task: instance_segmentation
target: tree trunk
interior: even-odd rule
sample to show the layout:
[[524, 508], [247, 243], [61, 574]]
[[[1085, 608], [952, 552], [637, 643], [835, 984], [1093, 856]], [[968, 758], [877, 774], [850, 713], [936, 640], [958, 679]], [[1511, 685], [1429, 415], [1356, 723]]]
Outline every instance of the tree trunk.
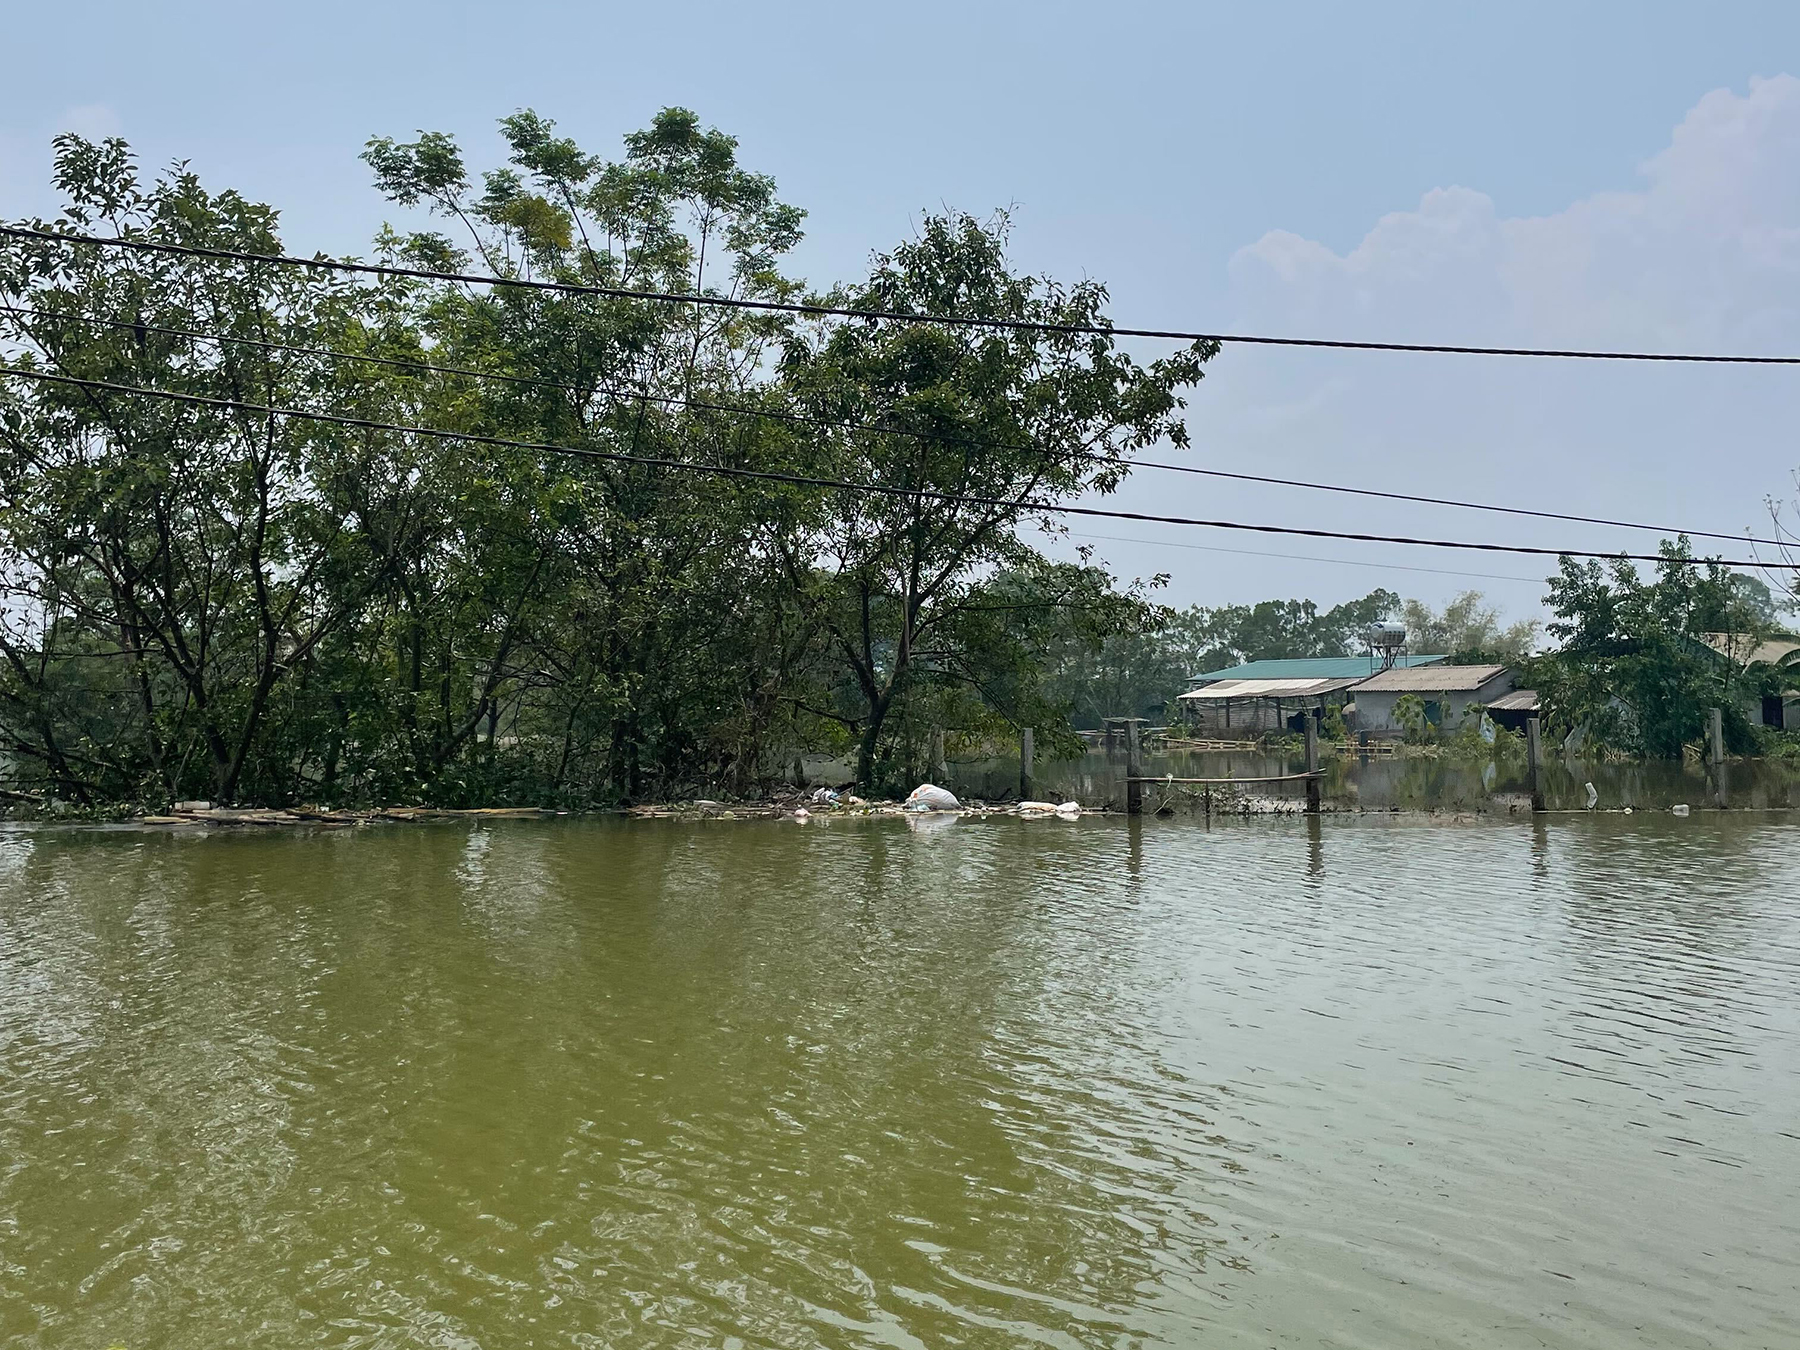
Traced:
[[880, 734], [892, 705], [891, 694], [871, 701], [867, 717], [863, 724], [858, 749], [856, 784], [866, 792], [874, 787], [875, 757]]

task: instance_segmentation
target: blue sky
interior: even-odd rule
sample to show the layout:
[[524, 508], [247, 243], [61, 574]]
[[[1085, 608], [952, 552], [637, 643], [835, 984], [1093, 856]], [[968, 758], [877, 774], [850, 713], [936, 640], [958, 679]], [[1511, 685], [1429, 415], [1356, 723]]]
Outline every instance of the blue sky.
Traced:
[[[229, 184], [281, 206], [293, 248], [361, 251], [385, 214], [356, 155], [368, 135], [456, 131], [483, 167], [497, 157], [494, 119], [530, 105], [597, 150], [676, 103], [740, 137], [742, 157], [810, 213], [797, 270], [819, 283], [854, 272], [929, 207], [1015, 208], [1018, 259], [1033, 270], [1105, 279], [1120, 323], [1390, 338], [1800, 352], [1800, 50], [1800, 6], [1635, 4], [1386, 5], [984, 4], [893, 5], [93, 4], [79, 13], [38, 6], [9, 17], [0, 118], [0, 216], [48, 210], [48, 137], [61, 128], [126, 135], [150, 164], [184, 156], [216, 187]], [[1578, 368], [1437, 358], [1228, 350], [1190, 406], [1194, 463], [1728, 530], [1756, 524], [1800, 457], [1792, 432], [1800, 375], [1792, 371]], [[1437, 601], [1465, 585], [1483, 588], [1515, 615], [1535, 610], [1542, 567], [1527, 560], [1121, 526], [1091, 533], [1354, 560], [1355, 566], [1106, 541], [1097, 546], [1124, 575], [1171, 572], [1170, 599], [1216, 603], [1291, 594], [1335, 602], [1379, 584]], [[1141, 474], [1117, 498], [1132, 508], [1313, 526], [1637, 550], [1654, 537]], [[1401, 564], [1521, 577], [1498, 581], [1381, 569]]]

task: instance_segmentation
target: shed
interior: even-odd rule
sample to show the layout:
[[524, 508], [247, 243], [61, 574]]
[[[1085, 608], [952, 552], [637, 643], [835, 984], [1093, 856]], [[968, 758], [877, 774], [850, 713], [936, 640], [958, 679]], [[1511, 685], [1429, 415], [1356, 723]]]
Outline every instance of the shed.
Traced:
[[1424, 668], [1395, 668], [1378, 674], [1355, 685], [1356, 729], [1389, 738], [1403, 734], [1405, 729], [1394, 715], [1399, 698], [1412, 694], [1424, 702], [1426, 722], [1447, 732], [1461, 727], [1472, 705], [1478, 712], [1512, 689], [1513, 674], [1505, 665], [1437, 665]]
[[[1343, 678], [1362, 679], [1382, 671], [1383, 667], [1379, 659], [1365, 654], [1352, 656], [1299, 657], [1256, 660], [1190, 677], [1189, 683], [1194, 686], [1232, 679], [1332, 679]], [[1412, 668], [1444, 662], [1448, 657], [1441, 655], [1417, 655], [1397, 658], [1395, 668]]]
[[1523, 732], [1529, 718], [1540, 713], [1540, 701], [1536, 690], [1513, 690], [1488, 703], [1486, 709], [1491, 719], [1500, 726], [1510, 731]]
[[1180, 696], [1179, 701], [1193, 722], [1206, 727], [1239, 731], [1256, 731], [1289, 728], [1294, 719], [1344, 701], [1343, 694], [1358, 683], [1358, 676], [1332, 679], [1233, 679], [1215, 681]]
[[[1359, 656], [1302, 657], [1259, 660], [1194, 676], [1190, 682], [1195, 686], [1177, 700], [1186, 720], [1199, 728], [1237, 733], [1292, 729], [1301, 715], [1343, 705], [1352, 687], [1381, 669], [1379, 660], [1366, 654]], [[1399, 663], [1411, 668], [1444, 661], [1442, 655], [1421, 655], [1401, 658]]]

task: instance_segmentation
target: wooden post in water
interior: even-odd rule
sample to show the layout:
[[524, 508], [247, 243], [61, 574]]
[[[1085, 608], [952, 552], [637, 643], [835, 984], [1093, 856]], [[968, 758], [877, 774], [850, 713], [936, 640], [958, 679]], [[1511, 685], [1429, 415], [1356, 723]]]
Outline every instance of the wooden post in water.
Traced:
[[1728, 805], [1727, 771], [1725, 761], [1722, 721], [1722, 710], [1716, 707], [1708, 710], [1708, 728], [1709, 758], [1713, 771], [1716, 804], [1721, 809], [1726, 809]]
[[1319, 719], [1317, 712], [1307, 713], [1305, 724], [1306, 784], [1306, 814], [1319, 815], [1322, 810], [1322, 781], [1320, 775]]
[[1529, 716], [1527, 722], [1528, 781], [1533, 813], [1546, 811], [1545, 801], [1542, 785], [1542, 758], [1541, 721], [1538, 716]]
[[1021, 730], [1020, 792], [1021, 801], [1032, 797], [1032, 785], [1034, 765], [1034, 730], [1030, 727], [1026, 727]]
[[1141, 815], [1143, 792], [1138, 724], [1138, 720], [1134, 718], [1126, 722], [1127, 781], [1126, 788], [1127, 811], [1130, 816]]

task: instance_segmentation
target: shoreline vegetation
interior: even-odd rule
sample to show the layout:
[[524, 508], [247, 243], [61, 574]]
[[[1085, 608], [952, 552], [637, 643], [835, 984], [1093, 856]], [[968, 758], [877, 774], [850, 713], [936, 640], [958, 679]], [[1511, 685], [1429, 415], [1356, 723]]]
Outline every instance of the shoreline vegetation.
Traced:
[[[1547, 584], [1549, 653], [1469, 591], [1439, 611], [1385, 589], [1323, 610], [1309, 599], [1177, 610], [1156, 600], [1168, 577], [1118, 578], [1090, 545], [1060, 557], [1065, 508], [1115, 492], [1140, 454], [1188, 452], [1185, 407], [1220, 345], [1205, 339], [1140, 361], [1111, 337], [1104, 285], [1029, 274], [1014, 262], [1006, 214], [930, 213], [856, 277], [813, 286], [787, 272], [805, 215], [739, 159], [735, 139], [671, 107], [611, 156], [586, 151], [529, 110], [500, 119], [506, 162], [482, 172], [446, 134], [370, 139], [363, 156], [391, 222], [373, 234], [376, 278], [267, 261], [306, 250], [281, 238], [277, 208], [205, 185], [184, 163], [145, 175], [124, 140], [57, 136], [53, 175], [62, 211], [0, 241], [0, 432], [0, 797], [12, 811], [106, 814], [205, 799], [330, 820], [417, 801], [433, 810], [633, 808], [663, 802], [768, 800], [803, 755], [840, 759], [871, 801], [904, 794], [950, 740], [959, 754], [994, 753], [1031, 729], [1044, 762], [1078, 753], [1078, 728], [1170, 706], [1194, 672], [1262, 658], [1351, 655], [1370, 622], [1402, 620], [1421, 649], [1516, 666], [1542, 699], [1546, 736], [1581, 730], [1592, 753], [1678, 758], [1719, 705], [1730, 752], [1787, 753], [1743, 711], [1752, 695], [1781, 699], [1800, 669], [1753, 669], [1697, 650], [1696, 635], [1771, 633], [1794, 601], [1668, 540], [1650, 577], [1629, 563], [1563, 560]], [[1491, 747], [1420, 744], [1403, 755], [1515, 755], [1508, 737]], [[811, 303], [845, 312], [951, 316], [947, 324], [781, 311]], [[656, 302], [646, 292], [771, 305], [774, 311]]]
[[[0, 820], [10, 826], [55, 825], [130, 826], [253, 831], [270, 828], [334, 828], [439, 821], [487, 821], [609, 817], [633, 820], [782, 820], [801, 823], [866, 818], [1018, 817], [1050, 819], [1061, 804], [1064, 820], [1082, 816], [1125, 816], [1121, 789], [1099, 800], [1056, 802], [1021, 800], [1005, 793], [992, 800], [965, 796], [954, 810], [918, 810], [899, 798], [860, 798], [845, 781], [846, 765], [838, 765], [838, 787], [785, 787], [740, 797], [691, 796], [628, 805], [441, 807], [418, 803], [352, 807], [306, 804], [270, 808], [185, 801], [159, 808], [138, 803], [74, 804], [10, 791], [0, 803]], [[1145, 776], [1146, 816], [1197, 815], [1220, 818], [1303, 814], [1303, 799], [1257, 791], [1254, 771], [1236, 786], [1228, 766], [1206, 791], [1184, 786], [1176, 773], [1165, 788], [1154, 773]], [[1495, 745], [1467, 735], [1434, 742], [1324, 742], [1320, 756], [1327, 769], [1388, 761], [1440, 762], [1449, 767], [1517, 770], [1524, 756], [1503, 731]], [[1324, 800], [1322, 814], [1452, 818], [1533, 815], [1529, 793], [1495, 788], [1477, 804], [1452, 794], [1435, 803], [1365, 805], [1351, 796]], [[1293, 759], [1303, 752], [1302, 739], [1287, 734], [1267, 734], [1255, 740], [1191, 742], [1205, 753]], [[1539, 815], [1622, 814], [1668, 811], [1675, 803], [1641, 806], [1610, 803], [1589, 808], [1552, 808]], [[1696, 801], [1680, 804], [1679, 812], [1796, 810], [1800, 807], [1773, 805], [1721, 807], [1702, 799], [1696, 783]], [[1737, 756], [1727, 757], [1727, 769], [1766, 764], [1785, 766], [1800, 756]], [[1192, 753], [1181, 736], [1157, 736], [1147, 743], [1146, 753]], [[1582, 766], [1658, 763], [1608, 752], [1581, 756]], [[1704, 764], [1704, 747], [1689, 746], [1680, 763]], [[1004, 767], [1004, 759], [970, 762]], [[1041, 766], [1054, 777], [1055, 764]]]

